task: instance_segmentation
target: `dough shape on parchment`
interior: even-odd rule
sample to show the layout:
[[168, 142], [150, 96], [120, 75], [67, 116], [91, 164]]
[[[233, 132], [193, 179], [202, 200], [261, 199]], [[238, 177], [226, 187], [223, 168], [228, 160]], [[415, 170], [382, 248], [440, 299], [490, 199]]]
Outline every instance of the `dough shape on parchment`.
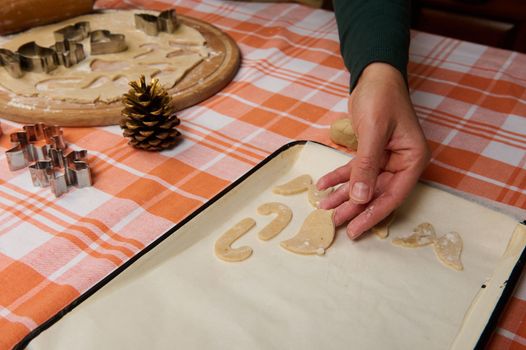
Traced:
[[394, 211], [390, 214], [371, 229], [372, 232], [378, 237], [382, 239], [386, 239], [388, 237], [389, 233], [389, 228], [392, 224], [394, 220], [396, 215], [396, 211]]
[[140, 74], [157, 78], [165, 88], [170, 89], [188, 72], [209, 56], [210, 50], [206, 45], [206, 40], [199, 31], [181, 23], [174, 33], [161, 33], [157, 36], [150, 36], [134, 27], [134, 13], [148, 13], [157, 15], [157, 12], [141, 10], [125, 11], [114, 11], [108, 10], [101, 13], [90, 14], [66, 20], [62, 22], [34, 28], [9, 38], [2, 47], [15, 51], [23, 44], [34, 41], [41, 46], [48, 47], [55, 44], [54, 31], [81, 21], [90, 21], [91, 30], [103, 29], [125, 35], [128, 49], [122, 52], [102, 55], [90, 55], [89, 37], [82, 41], [86, 54], [86, 59], [69, 68], [61, 66], [48, 73], [26, 73], [20, 80], [10, 76], [5, 69], [0, 69], [0, 86], [17, 96], [31, 96], [87, 104], [97, 102], [110, 103], [120, 100], [122, 95], [129, 89], [128, 82], [139, 79]]
[[392, 240], [392, 244], [399, 246], [413, 248], [421, 247], [429, 245], [435, 242], [436, 238], [436, 233], [434, 227], [429, 223], [422, 223], [413, 229], [412, 235], [395, 238]]
[[255, 219], [249, 218], [245, 218], [224, 233], [215, 243], [214, 250], [217, 257], [223, 261], [234, 262], [242, 261], [250, 257], [253, 251], [251, 247], [245, 246], [237, 248], [232, 248], [231, 245], [238, 239], [244, 235], [256, 225]]
[[438, 258], [445, 266], [459, 271], [463, 270], [463, 266], [460, 257], [463, 247], [463, 242], [461, 236], [456, 232], [450, 232], [436, 239], [433, 245], [433, 249], [435, 252]]
[[314, 184], [310, 184], [308, 187], [308, 199], [310, 203], [313, 207], [318, 208], [321, 201], [326, 198], [333, 192], [333, 188], [332, 187], [325, 190], [317, 190], [316, 186]]
[[316, 254], [322, 256], [332, 243], [335, 235], [335, 228], [333, 218], [334, 210], [330, 210], [316, 209], [308, 215], [297, 234], [290, 239], [281, 242], [280, 245], [285, 249], [297, 254], [310, 255]]
[[291, 180], [284, 184], [274, 187], [272, 191], [276, 194], [283, 195], [291, 195], [303, 192], [308, 190], [313, 181], [311, 175], [301, 175]]
[[291, 220], [293, 215], [292, 211], [289, 207], [284, 204], [276, 202], [266, 203], [259, 206], [257, 210], [259, 214], [264, 215], [276, 214], [278, 215], [257, 234], [260, 240], [266, 241], [271, 239], [277, 235], [289, 224]]
[[422, 223], [416, 227], [411, 235], [405, 237], [393, 238], [392, 243], [399, 246], [414, 248], [423, 247], [431, 244], [433, 245], [433, 249], [439, 261], [445, 266], [458, 271], [463, 270], [463, 266], [460, 258], [463, 247], [463, 241], [460, 235], [456, 232], [451, 232], [437, 238], [437, 237], [434, 227], [429, 223]]

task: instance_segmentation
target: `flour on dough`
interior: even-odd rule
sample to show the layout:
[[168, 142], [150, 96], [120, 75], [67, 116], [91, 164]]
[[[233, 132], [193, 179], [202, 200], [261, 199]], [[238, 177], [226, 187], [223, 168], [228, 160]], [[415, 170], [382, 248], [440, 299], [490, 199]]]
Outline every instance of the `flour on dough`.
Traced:
[[256, 222], [251, 218], [245, 218], [224, 233], [215, 243], [214, 251], [217, 257], [222, 260], [229, 262], [236, 262], [244, 260], [251, 256], [253, 249], [247, 246], [243, 246], [238, 248], [232, 248], [231, 245], [242, 236], [255, 226]]
[[436, 239], [436, 235], [434, 227], [429, 223], [422, 223], [416, 227], [411, 235], [403, 237], [399, 237], [392, 240], [392, 244], [400, 246], [413, 248], [425, 246], [434, 243]]
[[95, 56], [89, 56], [89, 37], [82, 42], [87, 58], [83, 61], [69, 68], [61, 66], [47, 74], [43, 73], [27, 73], [20, 79], [12, 78], [5, 69], [0, 69], [0, 86], [18, 96], [46, 97], [50, 99], [90, 104], [96, 102], [111, 103], [119, 100], [128, 89], [128, 82], [138, 79], [141, 74], [158, 78], [164, 87], [170, 89], [190, 70], [208, 57], [209, 53], [204, 37], [196, 30], [181, 23], [174, 33], [162, 33], [154, 37], [146, 35], [143, 31], [135, 29], [134, 13], [157, 13], [138, 9], [137, 11], [109, 11], [77, 17], [55, 24], [35, 28], [17, 35], [3, 44], [2, 47], [15, 51], [23, 44], [34, 41], [41, 46], [48, 47], [55, 43], [53, 32], [67, 26], [82, 21], [89, 21], [92, 31], [102, 29], [125, 35], [128, 50], [119, 53]]
[[460, 257], [462, 250], [463, 246], [463, 242], [461, 236], [456, 232], [450, 232], [438, 238], [434, 243], [433, 247], [437, 257], [444, 265], [455, 270], [459, 271], [463, 270], [463, 266]]
[[271, 239], [277, 235], [286, 227], [287, 227], [291, 220], [293, 215], [292, 211], [289, 207], [284, 204], [276, 202], [270, 202], [259, 206], [257, 210], [259, 214], [264, 215], [277, 214], [277, 216], [266, 226], [259, 232], [258, 237], [262, 240], [266, 241]]
[[273, 190], [274, 193], [282, 195], [290, 195], [300, 193], [308, 190], [310, 185], [312, 184], [312, 179], [310, 175], [302, 175], [295, 178], [284, 184], [274, 187]]
[[297, 254], [314, 255], [312, 254], [323, 255], [332, 243], [335, 235], [335, 228], [333, 220], [333, 210], [316, 209], [308, 215], [297, 234], [290, 239], [281, 242], [281, 246], [285, 249]]

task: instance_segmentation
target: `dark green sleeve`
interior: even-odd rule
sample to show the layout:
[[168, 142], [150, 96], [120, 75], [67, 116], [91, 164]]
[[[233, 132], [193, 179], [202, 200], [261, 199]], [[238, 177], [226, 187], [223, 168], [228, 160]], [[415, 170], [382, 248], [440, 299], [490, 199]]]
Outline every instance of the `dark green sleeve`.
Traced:
[[410, 17], [410, 0], [333, 0], [336, 19], [338, 27], [341, 46], [341, 51], [345, 64], [351, 75], [350, 89], [354, 88], [362, 72], [367, 65], [374, 62], [382, 62], [390, 64], [400, 71], [407, 82], [407, 66], [408, 60]]

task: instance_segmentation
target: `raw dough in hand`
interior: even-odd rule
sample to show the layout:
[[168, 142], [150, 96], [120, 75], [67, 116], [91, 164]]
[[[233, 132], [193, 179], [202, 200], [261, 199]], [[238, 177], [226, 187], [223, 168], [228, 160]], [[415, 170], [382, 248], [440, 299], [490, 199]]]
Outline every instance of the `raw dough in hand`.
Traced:
[[281, 242], [281, 246], [285, 249], [295, 253], [310, 255], [314, 254], [323, 255], [334, 239], [335, 232], [335, 228], [333, 220], [333, 210], [317, 209], [308, 215], [298, 233], [290, 239]]
[[348, 117], [343, 119], [337, 120], [331, 124], [330, 131], [330, 136], [331, 140], [335, 143], [349, 148], [353, 150], [357, 150], [358, 144], [358, 139], [353, 129], [352, 122]]
[[251, 218], [245, 218], [223, 234], [215, 243], [215, 254], [219, 259], [230, 262], [238, 262], [247, 259], [252, 254], [253, 250], [249, 246], [244, 246], [237, 248], [232, 248], [231, 245], [233, 243], [255, 226], [256, 222]]
[[463, 247], [463, 243], [462, 239], [458, 233], [454, 232], [450, 232], [438, 238], [434, 243], [433, 247], [436, 254], [439, 260], [446, 266], [459, 271], [463, 270], [463, 266], [460, 259], [461, 252]]
[[393, 223], [395, 216], [395, 212], [393, 212], [390, 214], [380, 222], [371, 229], [373, 233], [377, 235], [380, 238], [384, 239], [388, 237], [389, 233], [389, 226]]
[[258, 207], [258, 213], [262, 215], [269, 215], [273, 213], [278, 215], [266, 226], [259, 232], [258, 237], [262, 240], [266, 241], [271, 239], [280, 233], [290, 222], [292, 218], [292, 210], [287, 206], [281, 203], [276, 202], [266, 203]]
[[149, 36], [142, 31], [135, 28], [134, 13], [144, 13], [159, 14], [151, 11], [137, 10], [135, 11], [109, 11], [77, 17], [55, 24], [35, 28], [14, 36], [1, 46], [14, 51], [27, 42], [34, 41], [41, 46], [48, 47], [55, 44], [54, 31], [81, 21], [88, 21], [92, 31], [102, 29], [109, 30], [113, 33], [124, 34], [128, 49], [122, 52], [95, 56], [89, 54], [90, 47], [89, 38], [82, 41], [87, 58], [83, 61], [69, 68], [61, 66], [47, 74], [43, 73], [26, 73], [20, 80], [10, 76], [5, 69], [0, 68], [0, 86], [18, 96], [33, 96], [87, 104], [97, 102], [111, 103], [120, 100], [122, 94], [128, 90], [128, 82], [139, 78], [140, 74], [157, 78], [165, 88], [170, 89], [188, 72], [209, 55], [209, 50], [206, 46], [204, 37], [195, 29], [181, 23], [174, 33], [161, 33], [156, 37]]
[[272, 191], [276, 194], [285, 195], [290, 195], [300, 193], [306, 191], [312, 183], [312, 179], [310, 175], [302, 175], [286, 183], [275, 187]]
[[429, 223], [422, 223], [416, 227], [411, 235], [405, 237], [401, 237], [393, 239], [392, 243], [395, 245], [412, 248], [425, 246], [434, 243], [436, 239], [436, 235], [434, 227]]
[[316, 186], [314, 184], [310, 184], [308, 188], [308, 197], [309, 201], [313, 207], [318, 208], [321, 201], [326, 198], [332, 193], [333, 189], [334, 188], [329, 188], [325, 190], [317, 190]]

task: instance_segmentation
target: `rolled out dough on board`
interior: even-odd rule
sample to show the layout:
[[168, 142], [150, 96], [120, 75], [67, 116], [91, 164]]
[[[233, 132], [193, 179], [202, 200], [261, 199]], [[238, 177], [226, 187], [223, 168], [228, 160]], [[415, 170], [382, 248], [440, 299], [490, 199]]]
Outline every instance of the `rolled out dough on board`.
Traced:
[[240, 59], [239, 50], [233, 40], [214, 26], [194, 18], [178, 15], [181, 24], [175, 33], [161, 33], [157, 36], [149, 36], [134, 27], [134, 13], [158, 13], [144, 10], [105, 11], [78, 17], [55, 24], [32, 29], [3, 40], [1, 46], [12, 50], [29, 41], [35, 41], [42, 46], [49, 46], [54, 43], [53, 31], [80, 21], [90, 21], [91, 30], [106, 29], [126, 35], [128, 50], [121, 53], [89, 56], [89, 39], [82, 41], [88, 57], [80, 63], [69, 68], [59, 67], [48, 74], [28, 72], [22, 79], [12, 78], [4, 69], [0, 67], [0, 105], [3, 109], [2, 117], [15, 121], [28, 123], [43, 122], [65, 126], [79, 126], [106, 125], [118, 123], [121, 109], [120, 96], [129, 89], [127, 84], [130, 79], [136, 79], [142, 74], [159, 78], [172, 95], [174, 107], [179, 110], [204, 100], [223, 88], [234, 76], [238, 68]]
[[[371, 234], [355, 242], [348, 239], [344, 226], [339, 228], [332, 246], [324, 256], [300, 256], [280, 249], [279, 240], [293, 237], [313, 208], [303, 195], [279, 196], [279, 200], [294, 210], [294, 218], [277, 240], [266, 242], [254, 257], [239, 264], [225, 264], [210, 253], [218, 236], [244, 217], [253, 216], [260, 204], [277, 199], [271, 188], [307, 172], [317, 179], [329, 170], [348, 162], [348, 156], [324, 146], [309, 143], [289, 147], [137, 261], [30, 343], [29, 349], [158, 348], [206, 349], [449, 349], [463, 323], [464, 316], [484, 283], [490, 286], [497, 278], [492, 274], [497, 271], [517, 221], [505, 215], [420, 183], [397, 214], [397, 218], [390, 229], [394, 237], [409, 232], [421, 222], [433, 222], [438, 232], [461, 231], [464, 242], [462, 273], [443, 267], [429, 248], [401, 249]], [[238, 245], [262, 246], [257, 235], [245, 235], [238, 241]], [[494, 307], [490, 302], [477, 306], [479, 320]], [[254, 216], [261, 228], [269, 218]], [[516, 257], [523, 248], [506, 252]]]
[[[104, 13], [85, 15], [56, 24], [34, 28], [16, 36], [2, 46], [15, 52], [21, 45], [34, 40], [39, 46], [48, 47], [55, 43], [53, 32], [65, 26], [84, 21], [89, 22], [91, 31], [104, 29], [109, 30], [114, 34], [124, 34], [126, 38], [127, 50], [115, 54], [90, 55], [89, 37], [82, 42], [87, 58], [79, 63], [69, 68], [62, 66], [48, 73], [38, 73], [28, 72], [21, 78], [17, 79], [10, 76], [5, 69], [0, 69], [0, 85], [17, 96], [30, 96], [57, 100], [90, 104], [98, 101], [108, 103], [118, 101], [129, 88], [128, 81], [137, 80], [141, 75], [157, 77], [165, 88], [170, 89], [181, 79], [184, 74], [199, 63], [211, 53], [205, 45], [205, 39], [197, 30], [181, 23], [174, 33], [161, 33], [157, 36], [148, 36], [143, 31], [135, 29], [134, 14], [144, 11], [111, 11]], [[170, 58], [170, 54], [179, 55]]]

